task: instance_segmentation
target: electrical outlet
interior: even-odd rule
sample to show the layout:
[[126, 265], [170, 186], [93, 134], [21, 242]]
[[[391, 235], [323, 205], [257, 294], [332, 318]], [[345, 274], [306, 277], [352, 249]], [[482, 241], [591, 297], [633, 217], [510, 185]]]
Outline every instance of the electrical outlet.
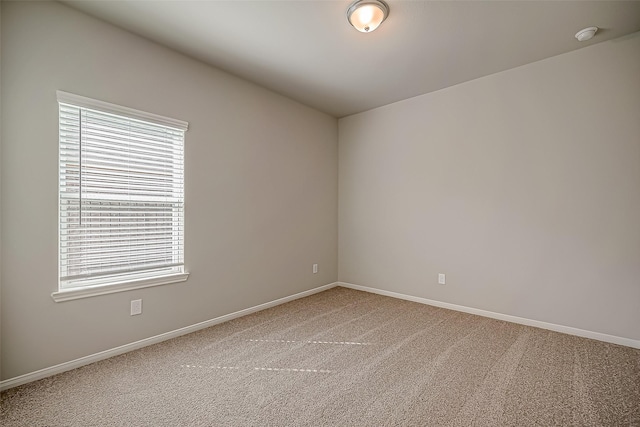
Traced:
[[130, 312], [131, 316], [136, 315], [142, 314], [142, 301], [143, 300], [140, 299], [136, 300], [132, 300], [131, 303], [130, 308]]
[[313, 264], [313, 272], [314, 274], [318, 273], [318, 264]]
[[438, 283], [442, 285], [444, 285], [446, 282], [445, 274], [440, 273], [439, 275], [438, 273]]

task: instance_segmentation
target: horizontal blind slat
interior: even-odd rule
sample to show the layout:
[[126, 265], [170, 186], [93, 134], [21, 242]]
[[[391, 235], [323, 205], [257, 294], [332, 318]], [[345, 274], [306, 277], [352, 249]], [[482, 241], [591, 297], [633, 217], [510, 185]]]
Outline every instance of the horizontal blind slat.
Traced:
[[[177, 263], [175, 264], [159, 266], [147, 266], [139, 268], [123, 269], [114, 269], [110, 271], [110, 275], [117, 275], [125, 273], [131, 273], [138, 272], [146, 270], [156, 270], [167, 269], [170, 267], [176, 267], [183, 266], [183, 263]], [[60, 279], [67, 280], [72, 280], [80, 278], [92, 278], [96, 275], [86, 274], [79, 274], [81, 275], [68, 276], [64, 276]]]

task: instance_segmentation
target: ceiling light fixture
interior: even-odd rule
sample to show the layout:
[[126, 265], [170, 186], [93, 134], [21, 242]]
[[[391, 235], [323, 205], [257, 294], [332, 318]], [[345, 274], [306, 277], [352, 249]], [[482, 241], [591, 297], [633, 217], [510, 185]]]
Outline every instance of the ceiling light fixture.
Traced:
[[594, 37], [598, 29], [597, 27], [588, 27], [576, 33], [575, 38], [579, 41], [585, 41], [589, 40]]
[[350, 5], [347, 11], [347, 18], [350, 24], [359, 31], [365, 33], [374, 31], [389, 15], [389, 7], [383, 0], [357, 0]]

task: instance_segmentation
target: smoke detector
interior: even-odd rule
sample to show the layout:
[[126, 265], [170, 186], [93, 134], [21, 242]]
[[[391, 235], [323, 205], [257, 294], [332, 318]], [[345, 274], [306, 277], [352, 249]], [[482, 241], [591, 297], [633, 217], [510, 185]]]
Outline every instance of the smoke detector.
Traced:
[[591, 39], [596, 33], [598, 29], [598, 28], [594, 26], [595, 27], [590, 27], [580, 30], [577, 34], [576, 32], [575, 38], [579, 41], [586, 41]]

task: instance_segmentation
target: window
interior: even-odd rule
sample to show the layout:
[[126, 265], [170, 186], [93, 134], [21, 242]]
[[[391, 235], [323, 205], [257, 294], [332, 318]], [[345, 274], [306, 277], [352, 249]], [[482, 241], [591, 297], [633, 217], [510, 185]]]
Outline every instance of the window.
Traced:
[[60, 301], [136, 288], [183, 281], [189, 276], [184, 270], [184, 135], [187, 123], [58, 91], [59, 113], [59, 290], [52, 295], [55, 301]]

